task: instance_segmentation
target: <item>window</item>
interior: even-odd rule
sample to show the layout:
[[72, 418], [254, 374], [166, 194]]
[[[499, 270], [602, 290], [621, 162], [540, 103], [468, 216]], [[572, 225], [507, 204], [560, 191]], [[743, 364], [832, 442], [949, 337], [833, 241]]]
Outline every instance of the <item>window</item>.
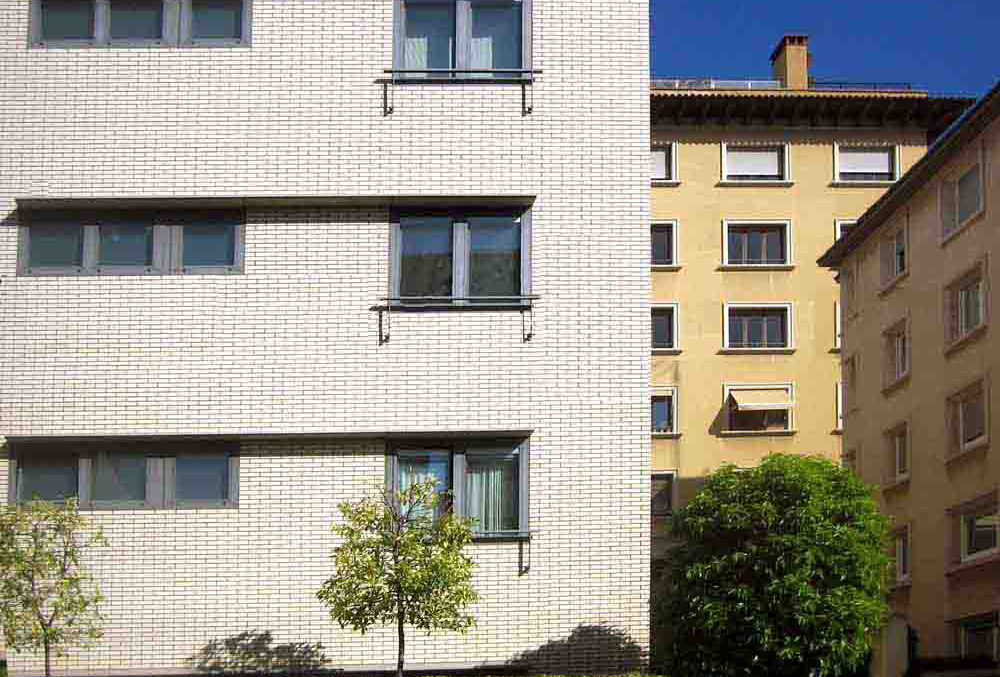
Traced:
[[175, 46], [184, 45], [216, 46], [249, 44], [251, 0], [32, 0], [32, 43], [37, 46], [70, 46], [74, 45], [109, 46], [138, 44]]
[[834, 311], [834, 322], [835, 332], [834, 349], [839, 351], [842, 347], [843, 335], [843, 319], [840, 301], [836, 301]]
[[675, 303], [668, 306], [657, 306], [652, 309], [652, 346], [654, 350], [677, 350], [677, 307]]
[[530, 67], [531, 0], [395, 0], [396, 28], [394, 66], [402, 79], [452, 79], [512, 79], [521, 78]]
[[983, 180], [980, 161], [963, 173], [957, 180], [946, 179], [942, 180], [940, 200], [941, 204], [942, 236], [946, 238], [969, 222], [983, 210]]
[[835, 241], [845, 236], [856, 224], [855, 220], [839, 220], [835, 220]]
[[434, 480], [441, 499], [437, 508], [437, 516], [453, 510], [474, 520], [474, 532], [477, 538], [527, 536], [529, 529], [528, 514], [528, 441], [489, 440], [466, 443], [444, 443], [427, 446], [401, 444], [390, 448], [387, 458], [390, 486], [394, 492], [407, 488], [418, 482]]
[[895, 535], [895, 555], [896, 577], [897, 581], [905, 581], [909, 579], [910, 575], [910, 531], [909, 527], [905, 527]]
[[725, 386], [725, 402], [727, 417], [726, 433], [756, 433], [771, 434], [791, 431], [792, 386], [788, 385], [767, 385], [763, 386]]
[[998, 542], [998, 524], [1000, 524], [1000, 517], [995, 506], [987, 511], [978, 512], [963, 516], [962, 521], [963, 530], [962, 535], [963, 539], [962, 557], [967, 559], [997, 552]]
[[836, 385], [835, 401], [836, 417], [836, 424], [835, 431], [843, 431], [843, 419], [844, 415], [843, 386], [842, 382], [837, 382]]
[[15, 481], [11, 495], [15, 500], [24, 501], [36, 496], [44, 500], [57, 501], [76, 496], [82, 509], [191, 508], [234, 507], [238, 505], [239, 467], [237, 446], [227, 443], [206, 441], [180, 444], [147, 442], [105, 444], [87, 443], [76, 444], [71, 448], [38, 450], [35, 445], [19, 445], [14, 449]]
[[724, 348], [744, 350], [786, 349], [792, 346], [790, 329], [791, 305], [777, 305], [727, 304], [725, 308], [726, 322]]
[[949, 414], [949, 428], [951, 440], [951, 454], [957, 454], [979, 446], [987, 441], [987, 432], [986, 419], [987, 415], [985, 386], [983, 381], [979, 381], [949, 398], [948, 404]]
[[727, 244], [723, 264], [729, 266], [761, 266], [788, 265], [790, 261], [789, 246], [789, 222], [767, 223], [751, 223], [724, 221], [724, 228]]
[[909, 372], [910, 358], [908, 321], [903, 319], [886, 330], [883, 335], [885, 358], [885, 364], [883, 381], [884, 387], [891, 387], [906, 377]]
[[40, 211], [26, 214], [22, 234], [20, 273], [26, 275], [55, 275], [96, 274], [100, 275], [233, 273], [242, 271], [244, 230], [242, 212], [139, 212], [135, 211], [87, 212]]
[[668, 144], [657, 146], [651, 148], [651, 180], [655, 182], [659, 181], [664, 182], [677, 182], [677, 164], [676, 143], [668, 143]]
[[768, 182], [787, 181], [789, 177], [787, 147], [783, 145], [768, 145], [764, 146], [723, 144], [723, 180], [731, 182]]
[[651, 231], [652, 248], [651, 259], [653, 266], [677, 266], [677, 222], [669, 222], [653, 224]]
[[883, 238], [880, 246], [881, 258], [882, 281], [883, 287], [890, 284], [907, 272], [907, 244], [906, 229], [902, 227]]
[[985, 262], [980, 262], [947, 286], [944, 293], [945, 313], [945, 344], [954, 344], [961, 341], [986, 324], [987, 318], [987, 288], [985, 276]]
[[518, 213], [499, 213], [398, 215], [393, 226], [393, 284], [399, 304], [414, 305], [465, 303], [499, 305], [520, 305], [524, 295], [531, 294], [527, 266], [530, 237], [530, 212]]
[[891, 146], [836, 146], [837, 182], [887, 182], [894, 181], [898, 177], [896, 148]]
[[980, 658], [985, 657], [995, 661], [1000, 660], [1000, 630], [998, 630], [998, 613], [993, 613], [966, 619], [959, 622], [959, 634], [960, 652], [963, 657], [970, 658]]
[[651, 514], [654, 519], [671, 516], [675, 507], [674, 494], [674, 487], [675, 473], [671, 472], [665, 473], [654, 473], [651, 477]]
[[652, 433], [657, 434], [671, 434], [676, 433], [676, 412], [675, 408], [676, 398], [676, 388], [654, 388], [654, 393], [651, 400]]
[[857, 390], [859, 367], [859, 355], [853, 355], [843, 360], [842, 365], [842, 375], [844, 387], [844, 401], [845, 411], [850, 412], [857, 408]]
[[888, 482], [897, 482], [909, 478], [909, 458], [908, 425], [902, 424], [886, 433], [889, 470]]

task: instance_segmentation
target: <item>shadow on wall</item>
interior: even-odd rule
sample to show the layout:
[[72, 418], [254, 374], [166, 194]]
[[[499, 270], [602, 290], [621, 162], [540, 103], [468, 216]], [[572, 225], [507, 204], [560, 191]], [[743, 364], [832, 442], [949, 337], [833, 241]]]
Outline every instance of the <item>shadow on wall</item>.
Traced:
[[189, 661], [193, 669], [201, 673], [231, 673], [242, 674], [265, 673], [269, 674], [294, 672], [298, 674], [328, 672], [325, 666], [329, 662], [323, 651], [323, 645], [319, 643], [293, 642], [275, 645], [271, 632], [248, 631], [231, 637], [213, 640], [206, 645]]
[[579, 625], [567, 639], [552, 641], [534, 650], [525, 652], [509, 662], [510, 667], [528, 669], [534, 672], [561, 672], [574, 675], [619, 674], [637, 671], [646, 665], [647, 653], [624, 630], [604, 625]]

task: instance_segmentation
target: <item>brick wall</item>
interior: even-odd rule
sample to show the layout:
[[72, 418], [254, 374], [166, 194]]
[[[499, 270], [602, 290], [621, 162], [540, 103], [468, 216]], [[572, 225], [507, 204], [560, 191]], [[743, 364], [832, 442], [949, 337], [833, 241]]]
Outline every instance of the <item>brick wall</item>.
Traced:
[[[648, 178], [648, 7], [646, 2], [535, 1], [534, 66], [545, 71], [534, 88], [534, 113], [522, 116], [520, 88], [500, 85], [397, 87], [393, 114], [384, 118], [376, 79], [391, 62], [390, 1], [254, 0], [253, 47], [212, 49], [27, 49], [27, 5], [19, 0], [0, 0], [0, 52], [5, 92], [0, 118], [0, 434], [10, 437], [225, 434], [246, 436], [239, 511], [96, 513], [113, 546], [93, 561], [106, 595], [107, 635], [98, 646], [61, 660], [59, 669], [86, 672], [178, 670], [210, 641], [252, 631], [273, 633], [273, 645], [321, 642], [331, 666], [370, 667], [394, 662], [394, 639], [388, 630], [360, 636], [335, 628], [313, 597], [319, 581], [328, 575], [335, 505], [382, 478], [381, 434], [407, 431], [532, 430], [530, 570], [520, 574], [518, 544], [476, 545], [479, 628], [468, 636], [413, 636], [412, 664], [508, 662], [519, 658], [551, 666], [612, 662], [648, 645]], [[379, 347], [376, 302], [387, 286], [388, 213], [377, 208], [255, 208], [247, 213], [245, 274], [232, 276], [38, 278], [16, 277], [17, 197], [296, 196], [342, 197], [534, 195], [532, 247], [535, 339], [523, 343], [519, 314], [493, 312], [396, 315], [390, 342]], [[11, 656], [14, 674], [37, 671], [38, 657]], [[324, 440], [269, 442], [255, 436], [308, 434]], [[0, 496], [6, 495], [6, 467], [0, 462]], [[364, 442], [335, 441], [344, 433], [369, 438]]]

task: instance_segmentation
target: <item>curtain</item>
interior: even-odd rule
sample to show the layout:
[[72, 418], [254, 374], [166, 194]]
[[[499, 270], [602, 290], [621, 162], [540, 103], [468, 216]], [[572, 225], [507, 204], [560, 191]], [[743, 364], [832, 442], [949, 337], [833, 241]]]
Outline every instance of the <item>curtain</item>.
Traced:
[[469, 516], [475, 520], [477, 531], [484, 532], [514, 531], [518, 529], [517, 500], [517, 458], [477, 458], [470, 456], [467, 460], [466, 487], [466, 499]]
[[840, 147], [839, 163], [841, 172], [855, 174], [892, 174], [893, 152], [892, 148], [869, 148], [865, 147], [851, 148]]
[[772, 147], [755, 148], [751, 147], [743, 147], [741, 148], [728, 148], [727, 153], [727, 173], [731, 175], [752, 176], [780, 176], [781, 172], [780, 163], [780, 150]]

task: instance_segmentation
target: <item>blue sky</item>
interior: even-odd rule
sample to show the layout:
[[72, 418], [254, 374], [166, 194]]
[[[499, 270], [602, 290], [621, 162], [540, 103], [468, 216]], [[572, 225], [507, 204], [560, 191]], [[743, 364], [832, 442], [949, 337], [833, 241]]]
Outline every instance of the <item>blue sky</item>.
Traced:
[[813, 61], [811, 73], [816, 79], [859, 82], [909, 82], [938, 94], [981, 95], [1000, 79], [1000, 0], [651, 0], [652, 69], [654, 77], [691, 77], [742, 78], [770, 76], [769, 56], [780, 36], [787, 32], [808, 33]]

